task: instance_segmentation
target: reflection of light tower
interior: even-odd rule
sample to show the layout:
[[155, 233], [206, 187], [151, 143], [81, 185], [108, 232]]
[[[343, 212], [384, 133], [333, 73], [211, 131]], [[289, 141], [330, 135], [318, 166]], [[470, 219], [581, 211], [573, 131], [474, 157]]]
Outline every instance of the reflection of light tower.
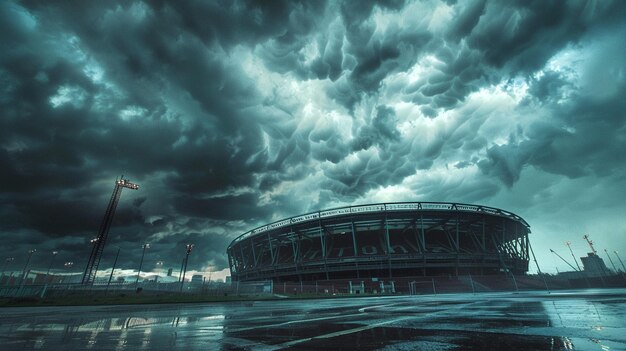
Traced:
[[50, 279], [49, 280], [49, 275], [52, 265], [54, 261], [55, 256], [58, 254], [58, 251], [52, 251], [52, 257], [48, 268], [45, 276], [45, 280], [46, 284]]
[[623, 262], [618, 254], [618, 251], [614, 251], [614, 252], [621, 264], [624, 270], [625, 273], [626, 271], [626, 267], [625, 267]]
[[181, 293], [183, 289], [183, 288], [186, 271], [187, 270], [188, 260], [190, 254], [194, 246], [193, 244], [187, 244], [186, 247], [186, 254], [184, 264], [184, 268], [182, 277], [181, 282]]
[[141, 258], [138, 272], [136, 280], [135, 287], [137, 287], [143, 262], [145, 253], [145, 250], [151, 246], [147, 243], [146, 243], [142, 245], [142, 247], [143, 249]]
[[610, 257], [609, 253], [608, 253], [607, 249], [604, 249], [604, 250], [606, 254], [609, 259], [609, 260], [613, 267], [615, 272], [617, 273], [617, 269], [612, 260]]
[[568, 247], [575, 262], [579, 272], [580, 271], [581, 271], [580, 267], [574, 254], [571, 248], [571, 243], [570, 241], [566, 241], [565, 243]]

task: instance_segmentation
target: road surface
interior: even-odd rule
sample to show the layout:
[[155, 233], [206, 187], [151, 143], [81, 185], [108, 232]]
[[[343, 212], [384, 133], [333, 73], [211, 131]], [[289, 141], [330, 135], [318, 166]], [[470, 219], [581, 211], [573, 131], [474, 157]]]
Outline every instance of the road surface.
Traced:
[[350, 298], [197, 304], [0, 308], [0, 349], [85, 350], [312, 350], [616, 350], [626, 350], [626, 289], [544, 292], [492, 293]]

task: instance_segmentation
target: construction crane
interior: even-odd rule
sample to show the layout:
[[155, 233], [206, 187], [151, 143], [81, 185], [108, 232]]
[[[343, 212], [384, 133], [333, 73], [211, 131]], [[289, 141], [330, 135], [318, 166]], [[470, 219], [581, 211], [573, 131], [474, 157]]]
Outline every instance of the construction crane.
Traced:
[[578, 270], [572, 265], [561, 256], [553, 250], [551, 248], [550, 251], [560, 258], [562, 260], [573, 269], [576, 271], [580, 271], [578, 268]]
[[96, 275], [102, 254], [111, 225], [121, 194], [123, 188], [135, 190], [139, 189], [139, 185], [132, 183], [127, 179], [123, 179], [123, 174], [120, 179], [115, 181], [115, 186], [107, 208], [99, 229], [97, 237], [91, 240], [93, 247], [82, 280], [82, 284], [93, 284], [95, 280]]
[[590, 240], [588, 235], [584, 235], [583, 237], [587, 242], [591, 249], [593, 254], [597, 255], [597, 252], [593, 246], [593, 241]]

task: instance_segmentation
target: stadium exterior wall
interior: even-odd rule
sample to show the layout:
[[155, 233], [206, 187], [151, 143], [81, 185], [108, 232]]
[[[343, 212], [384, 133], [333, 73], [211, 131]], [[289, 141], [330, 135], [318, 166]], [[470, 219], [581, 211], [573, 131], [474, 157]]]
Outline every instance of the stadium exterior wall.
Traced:
[[402, 202], [398, 203], [382, 203], [343, 207], [310, 213], [277, 221], [251, 230], [238, 237], [229, 245], [227, 252], [233, 281], [272, 280], [276, 282], [363, 278], [462, 275], [472, 274], [481, 275], [509, 273], [522, 274], [528, 272], [530, 227], [525, 220], [513, 213], [500, 209], [477, 205], [436, 202]]

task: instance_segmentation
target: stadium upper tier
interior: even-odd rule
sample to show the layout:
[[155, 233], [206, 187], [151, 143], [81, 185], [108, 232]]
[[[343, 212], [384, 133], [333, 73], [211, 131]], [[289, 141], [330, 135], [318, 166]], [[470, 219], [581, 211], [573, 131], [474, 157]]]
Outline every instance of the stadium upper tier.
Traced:
[[251, 230], [236, 238], [227, 248], [233, 280], [248, 280], [271, 279], [279, 281], [308, 280], [360, 277], [386, 277], [420, 275], [442, 275], [467, 273], [488, 274], [506, 271], [522, 273], [528, 270], [528, 234], [530, 230], [528, 223], [514, 213], [500, 209], [484, 206], [454, 203], [432, 202], [404, 202], [400, 203], [385, 203], [350, 206], [314, 212], [277, 221]]

